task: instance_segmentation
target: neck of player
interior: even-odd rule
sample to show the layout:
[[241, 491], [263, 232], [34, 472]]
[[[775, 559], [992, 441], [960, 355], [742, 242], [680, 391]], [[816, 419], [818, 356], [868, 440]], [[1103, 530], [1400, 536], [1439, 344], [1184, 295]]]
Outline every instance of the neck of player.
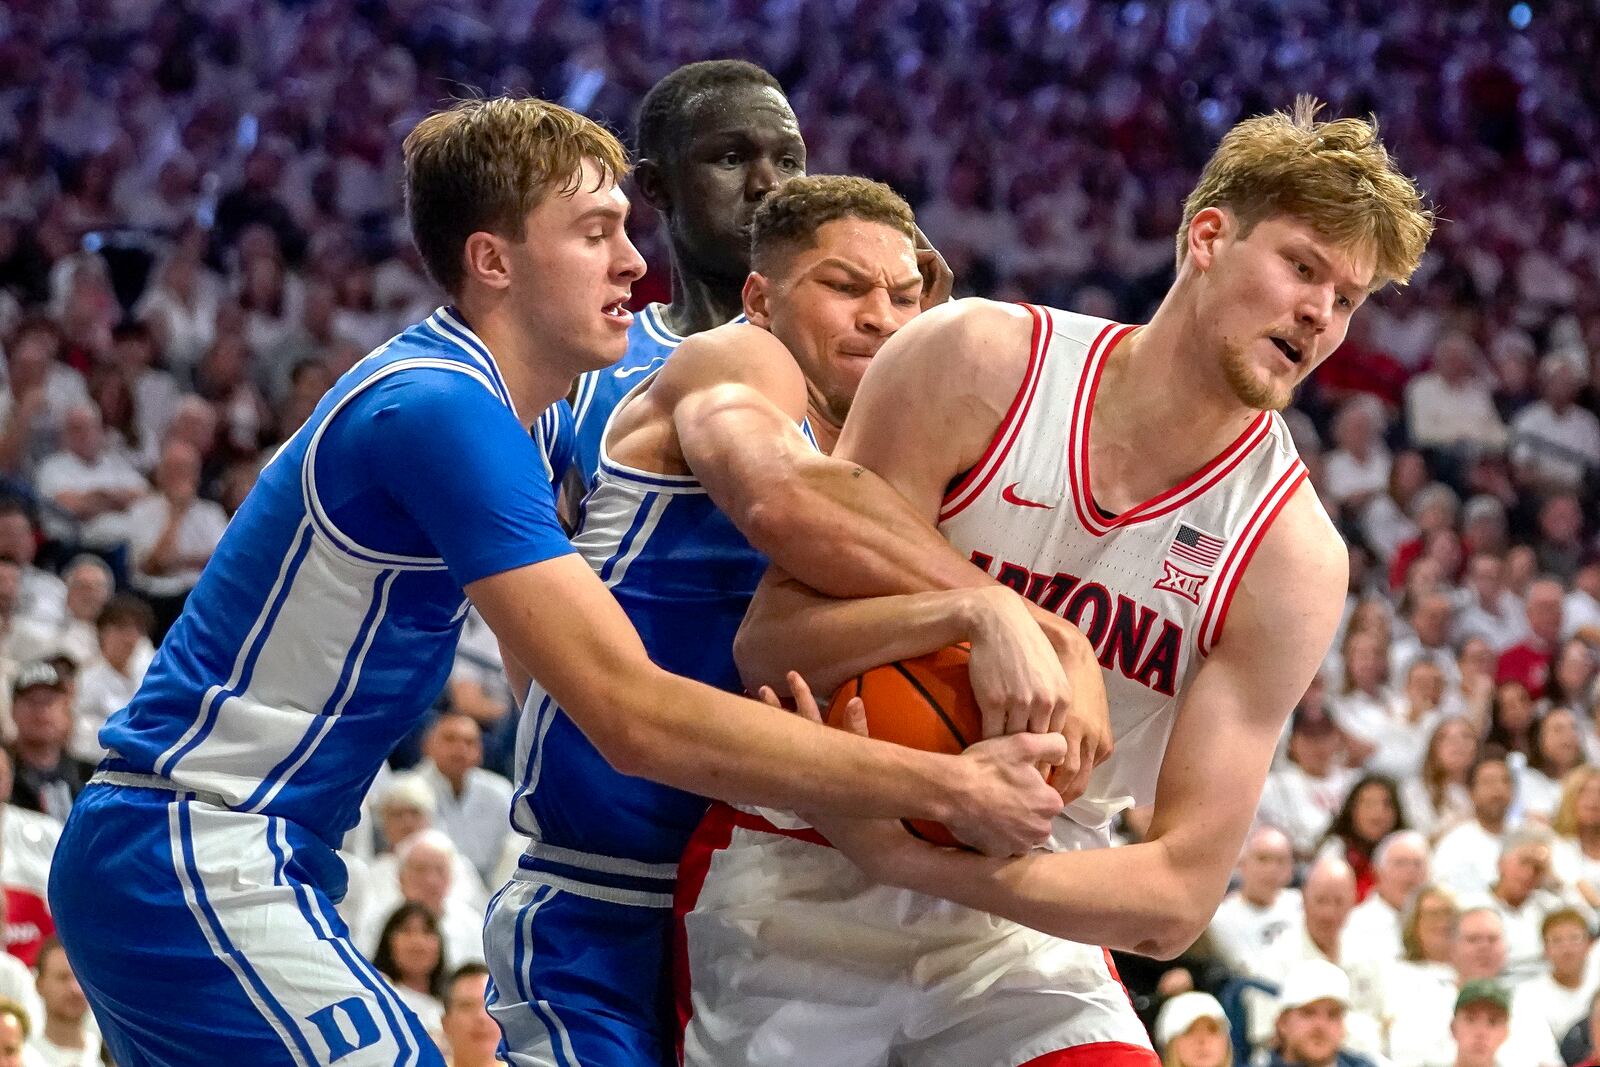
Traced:
[[528, 427], [550, 406], [567, 395], [576, 376], [575, 369], [560, 365], [555, 353], [542, 351], [537, 342], [518, 326], [503, 298], [462, 294], [456, 305], [469, 327], [489, 350], [512, 398], [519, 420]]
[[743, 275], [734, 280], [708, 277], [692, 273], [681, 264], [674, 254], [672, 265], [671, 303], [663, 310], [662, 317], [667, 328], [679, 336], [686, 337], [725, 324], [743, 312], [742, 297]]
[[1096, 501], [1115, 514], [1176, 486], [1228, 447], [1260, 413], [1240, 402], [1226, 383], [1217, 353], [1198, 347], [1193, 339], [1200, 334], [1185, 319], [1184, 311], [1169, 296], [1149, 324], [1126, 336], [1108, 355], [1094, 401], [1089, 443]]

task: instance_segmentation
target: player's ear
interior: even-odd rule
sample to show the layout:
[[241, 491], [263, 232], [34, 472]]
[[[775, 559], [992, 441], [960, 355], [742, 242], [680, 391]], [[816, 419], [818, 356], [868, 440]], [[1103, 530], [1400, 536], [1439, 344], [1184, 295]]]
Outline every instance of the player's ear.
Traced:
[[465, 277], [475, 279], [493, 289], [503, 289], [509, 287], [511, 280], [505, 239], [485, 231], [474, 231], [466, 240], [463, 250]]
[[754, 325], [763, 328], [770, 328], [772, 320], [770, 305], [771, 282], [762, 274], [752, 271], [747, 277], [742, 290], [743, 309], [747, 319]]
[[634, 165], [633, 176], [636, 188], [644, 202], [660, 213], [671, 213], [670, 197], [666, 188], [665, 175], [660, 163], [652, 159], [641, 159]]
[[1235, 220], [1223, 208], [1208, 207], [1196, 213], [1189, 225], [1187, 233], [1187, 255], [1202, 272], [1208, 270], [1214, 262], [1219, 242], [1232, 235]]

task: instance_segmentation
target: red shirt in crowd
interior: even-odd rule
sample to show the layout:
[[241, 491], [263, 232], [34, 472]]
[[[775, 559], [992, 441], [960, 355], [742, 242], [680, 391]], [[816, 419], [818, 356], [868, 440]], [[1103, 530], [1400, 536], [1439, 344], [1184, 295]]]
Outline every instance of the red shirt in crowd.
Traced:
[[1553, 653], [1541, 645], [1525, 641], [1507, 649], [1498, 659], [1496, 673], [1496, 685], [1514, 682], [1521, 683], [1535, 700], [1543, 697]]

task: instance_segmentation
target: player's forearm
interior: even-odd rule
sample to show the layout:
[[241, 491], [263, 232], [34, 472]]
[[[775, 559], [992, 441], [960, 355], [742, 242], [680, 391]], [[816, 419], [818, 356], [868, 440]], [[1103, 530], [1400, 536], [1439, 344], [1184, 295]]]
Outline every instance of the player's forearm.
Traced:
[[862, 467], [820, 456], [796, 466], [752, 501], [742, 515], [732, 512], [742, 532], [781, 569], [813, 588], [834, 597], [884, 596], [985, 585], [989, 579], [961, 555], [886, 481]]
[[897, 885], [936, 896], [1008, 919], [1058, 937], [1159, 958], [1172, 958], [1188, 948], [1202, 933], [1225, 888], [1194, 884], [1160, 841], [1113, 848], [1057, 853], [1036, 852], [1013, 859], [996, 859], [923, 845], [884, 857], [874, 876]]
[[[610, 713], [602, 716], [611, 728], [591, 737], [604, 756], [624, 772], [732, 803], [760, 805], [783, 809], [946, 820], [965, 805], [967, 769], [957, 757], [935, 755], [847, 734], [659, 670], [651, 678], [594, 687], [579, 700], [608, 702]], [[562, 699], [582, 728], [595, 719]]]
[[734, 654], [746, 687], [752, 691], [765, 684], [782, 693], [787, 671], [798, 671], [819, 695], [831, 694], [847, 678], [885, 663], [920, 655], [972, 637], [973, 593], [959, 590], [842, 600], [826, 597], [800, 582], [769, 576], [758, 589], [734, 643]]

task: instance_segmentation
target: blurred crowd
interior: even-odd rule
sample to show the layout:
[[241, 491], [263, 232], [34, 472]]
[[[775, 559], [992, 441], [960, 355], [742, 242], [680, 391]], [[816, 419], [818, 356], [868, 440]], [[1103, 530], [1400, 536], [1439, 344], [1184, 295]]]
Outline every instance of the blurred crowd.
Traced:
[[[1453, 1039], [1457, 1017], [1506, 1015], [1507, 1034], [1491, 1053], [1500, 1065], [1578, 1063], [1600, 962], [1588, 949], [1600, 900], [1600, 742], [1594, 722], [1600, 647], [1600, 554], [1595, 543], [1600, 455], [1600, 25], [1588, 2], [1419, 4], [1376, 0], [1126, 0], [216, 0], [17, 0], [0, 8], [0, 715], [5, 728], [3, 846], [8, 948], [28, 965], [50, 957], [43, 887], [54, 829], [101, 754], [95, 731], [126, 700], [262, 464], [347, 366], [439, 301], [406, 237], [400, 194], [400, 136], [448, 97], [519, 90], [561, 101], [628, 133], [639, 97], [679, 63], [728, 54], [761, 63], [784, 82], [810, 148], [810, 171], [868, 174], [898, 188], [957, 272], [958, 290], [1139, 321], [1167, 286], [1183, 197], [1220, 134], [1239, 119], [1313, 92], [1338, 113], [1375, 113], [1403, 168], [1416, 175], [1445, 219], [1413, 285], [1370, 300], [1340, 351], [1286, 413], [1324, 503], [1352, 547], [1348, 619], [1321, 678], [1297, 711], [1231, 897], [1206, 943], [1150, 995], [1157, 1033], [1175, 1040], [1223, 1020], [1239, 1033], [1237, 1052], [1297, 1063], [1301, 1016], [1337, 1003], [1339, 1043], [1403, 1066], [1468, 1063], [1478, 1042]], [[503, 828], [513, 709], [493, 637], [473, 619], [435, 724], [397, 753], [352, 844], [351, 927], [441, 1034], [452, 967], [472, 960], [483, 895], [510, 850]], [[0, 958], [0, 998], [24, 1001], [36, 1038], [70, 1050], [72, 1027]], [[668, 261], [654, 218], [636, 210], [635, 237], [653, 266], [638, 301], [665, 297]]]

